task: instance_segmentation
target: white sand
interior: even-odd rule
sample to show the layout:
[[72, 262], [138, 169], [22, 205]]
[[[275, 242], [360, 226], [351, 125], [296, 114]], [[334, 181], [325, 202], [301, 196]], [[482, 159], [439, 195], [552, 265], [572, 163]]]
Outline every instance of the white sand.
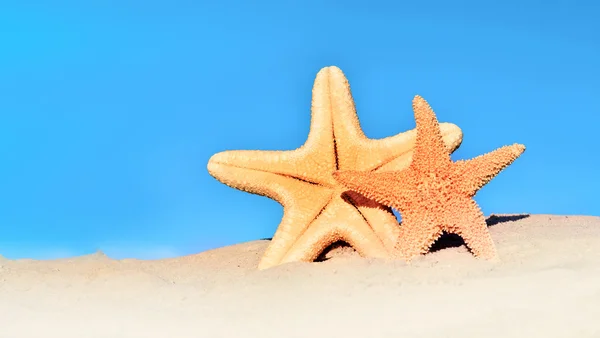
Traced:
[[179, 258], [151, 261], [109, 259], [101, 254], [52, 261], [8, 260], [0, 258], [0, 338], [43, 337], [174, 337], [401, 337], [600, 337], [600, 217], [535, 215], [515, 221], [503, 220], [490, 228], [502, 261], [496, 265], [473, 258], [464, 246], [442, 249], [420, 258], [409, 267], [406, 263], [363, 259], [347, 248], [330, 251], [331, 259], [317, 263], [294, 263], [256, 272], [255, 267], [268, 241], [255, 241]]

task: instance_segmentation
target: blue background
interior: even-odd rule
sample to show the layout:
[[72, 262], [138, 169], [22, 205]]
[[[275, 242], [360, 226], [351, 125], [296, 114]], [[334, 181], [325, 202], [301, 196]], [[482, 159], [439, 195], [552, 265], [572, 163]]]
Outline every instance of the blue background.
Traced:
[[100, 249], [112, 257], [159, 258], [193, 253], [229, 244], [272, 236], [281, 218], [283, 208], [272, 200], [231, 189], [209, 176], [205, 166], [211, 154], [228, 149], [293, 149], [304, 143], [309, 129], [311, 88], [318, 69], [337, 64], [349, 78], [364, 132], [376, 139], [414, 128], [411, 100], [418, 93], [431, 103], [440, 121], [456, 122], [464, 132], [463, 144], [452, 158], [467, 159], [517, 141], [526, 145], [528, 151], [475, 196], [485, 213], [528, 213], [600, 215], [598, 167], [600, 107], [600, 3], [592, 1], [196, 1], [55, 1], [1, 1], [0, 13], [0, 254], [8, 257], [53, 258], [91, 253]]

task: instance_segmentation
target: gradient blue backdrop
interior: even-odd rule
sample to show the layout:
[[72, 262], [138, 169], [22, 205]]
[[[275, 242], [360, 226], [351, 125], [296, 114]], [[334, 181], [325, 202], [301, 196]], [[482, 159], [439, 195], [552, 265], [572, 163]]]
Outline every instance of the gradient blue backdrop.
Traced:
[[310, 119], [311, 86], [320, 67], [337, 64], [349, 77], [363, 129], [368, 137], [379, 138], [414, 128], [410, 99], [417, 93], [429, 100], [441, 121], [455, 122], [464, 130], [465, 140], [453, 159], [470, 158], [506, 144], [525, 143], [528, 151], [475, 196], [485, 213], [539, 213], [600, 215], [598, 171], [600, 106], [600, 4], [594, 1], [248, 1], [122, 0], [110, 5], [103, 1], [2, 1], [0, 3], [0, 254], [9, 257], [53, 258], [91, 253], [100, 248], [112, 257], [155, 258], [186, 254], [233, 243], [272, 236], [282, 216], [282, 207], [272, 200], [231, 189], [210, 177], [205, 166], [212, 153], [229, 149], [295, 149], [306, 140]]

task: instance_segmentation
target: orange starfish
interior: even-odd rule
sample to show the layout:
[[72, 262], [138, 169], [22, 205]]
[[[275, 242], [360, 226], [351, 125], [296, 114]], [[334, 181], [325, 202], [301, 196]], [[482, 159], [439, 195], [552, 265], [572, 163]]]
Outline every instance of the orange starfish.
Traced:
[[359, 193], [384, 205], [397, 209], [403, 218], [396, 244], [397, 255], [409, 261], [416, 256], [427, 252], [431, 246], [441, 235], [443, 231], [460, 235], [475, 257], [497, 260], [496, 250], [487, 228], [483, 213], [472, 198], [478, 190], [523, 153], [525, 146], [520, 144], [505, 146], [488, 153], [469, 160], [453, 162], [450, 158], [450, 153], [442, 141], [439, 124], [433, 111], [427, 102], [417, 95], [412, 102], [416, 123], [417, 137], [411, 165], [404, 170], [385, 172], [353, 171], [338, 171], [334, 173], [335, 179], [351, 190]]

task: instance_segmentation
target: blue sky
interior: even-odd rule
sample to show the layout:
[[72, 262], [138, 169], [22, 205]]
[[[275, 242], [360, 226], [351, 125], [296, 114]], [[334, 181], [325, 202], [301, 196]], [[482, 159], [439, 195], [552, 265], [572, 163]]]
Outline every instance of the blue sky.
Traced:
[[228, 188], [208, 175], [205, 165], [212, 154], [226, 149], [293, 149], [304, 143], [309, 129], [311, 88], [318, 69], [337, 64], [349, 78], [364, 132], [371, 138], [380, 138], [414, 128], [411, 100], [418, 93], [431, 103], [440, 121], [456, 122], [464, 132], [463, 142], [453, 159], [466, 159], [515, 142], [526, 144], [528, 151], [477, 194], [476, 199], [485, 213], [531, 213], [600, 215], [598, 167], [600, 107], [600, 4], [592, 1], [266, 1], [125, 1], [48, 1], [1, 1], [0, 15], [0, 254], [10, 258], [54, 258], [103, 251], [111, 257], [157, 258], [188, 254], [229, 244], [272, 236], [281, 218], [283, 209], [274, 201]]

